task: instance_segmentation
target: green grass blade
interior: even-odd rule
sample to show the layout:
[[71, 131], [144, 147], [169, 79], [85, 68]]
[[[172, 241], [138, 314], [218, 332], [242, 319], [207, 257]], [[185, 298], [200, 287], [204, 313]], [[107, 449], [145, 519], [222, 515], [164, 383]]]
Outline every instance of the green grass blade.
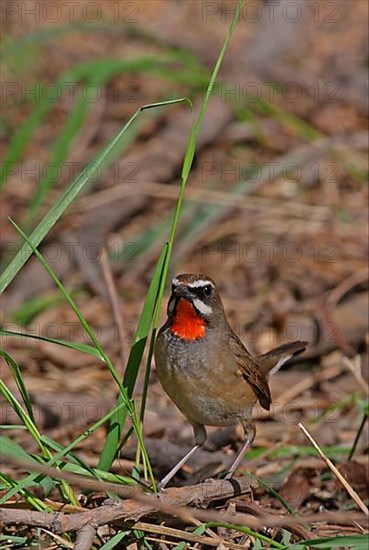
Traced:
[[[137, 481], [130, 477], [120, 475], [100, 470], [78, 463], [78, 459], [74, 458], [77, 460], [77, 463], [73, 462], [72, 463], [63, 461], [64, 462], [59, 461], [55, 464], [64, 470], [73, 473], [86, 476], [90, 478], [92, 477], [104, 481], [111, 483], [119, 484], [123, 486], [127, 486], [128, 485], [132, 486], [137, 484]], [[71, 454], [69, 453], [67, 458], [71, 458]], [[52, 446], [56, 448], [55, 444]]]
[[25, 430], [25, 427], [20, 425], [14, 424], [9, 424], [3, 425], [5, 424], [0, 424], [0, 430]]
[[[37, 427], [28, 414], [23, 408], [4, 382], [0, 379], [0, 392], [18, 416], [26, 428], [27, 430], [39, 447], [43, 456], [49, 460], [52, 459], [52, 455], [46, 446], [43, 444], [41, 435]], [[75, 505], [79, 504], [78, 503], [73, 491], [67, 483], [62, 480], [60, 484], [62, 494], [65, 499]], [[4, 452], [3, 448], [2, 452]]]
[[[85, 319], [82, 313], [74, 302], [72, 298], [43, 257], [41, 253], [35, 248], [33, 244], [21, 229], [12, 221], [14, 226], [29, 246], [61, 292], [68, 303], [76, 315], [79, 321], [94, 344], [108, 368], [120, 391], [119, 395], [122, 402], [125, 406], [125, 414], [129, 413], [131, 417], [136, 434], [144, 456], [153, 482], [154, 482], [151, 468], [149, 464], [147, 453], [144, 445], [140, 423], [138, 419], [134, 405], [130, 400], [130, 396], [126, 389], [122, 384], [114, 367], [107, 355], [103, 351], [94, 333]], [[118, 447], [114, 447], [114, 457]], [[120, 436], [120, 424], [118, 421], [119, 433]]]
[[221, 522], [217, 522], [209, 522], [205, 524], [206, 528], [223, 527], [229, 529], [235, 530], [253, 537], [256, 539], [267, 543], [268, 547], [275, 548], [281, 550], [285, 550], [285, 546], [278, 542], [267, 536], [252, 530], [247, 527], [228, 523], [220, 521]]
[[[134, 387], [137, 377], [138, 371], [145, 347], [156, 305], [157, 298], [161, 275], [168, 251], [168, 245], [166, 244], [163, 249], [156, 265], [135, 335], [134, 340], [128, 360], [123, 382], [124, 387], [126, 387], [128, 395], [132, 396]], [[108, 433], [103, 450], [98, 463], [98, 468], [102, 470], [108, 470], [114, 460], [119, 444], [127, 413], [126, 409], [121, 409], [119, 417], [114, 417], [110, 424]], [[122, 399], [120, 395], [118, 401], [118, 405], [122, 404]]]
[[[123, 403], [111, 409], [112, 410], [86, 430], [72, 442], [64, 448], [55, 454], [53, 458], [46, 463], [49, 467], [55, 465], [59, 460], [68, 455], [68, 453], [86, 439], [106, 422], [115, 415], [119, 413], [120, 409], [124, 407], [125, 403]], [[0, 497], [0, 505], [4, 504], [7, 500], [27, 487], [34, 483], [36, 479], [46, 477], [37, 473], [32, 473], [25, 478], [17, 482], [7, 493]]]
[[24, 536], [20, 536], [10, 535], [0, 534], [0, 542], [1, 542], [5, 543], [1, 545], [2, 550], [5, 550], [19, 546], [22, 546], [20, 547], [26, 546], [26, 544], [28, 540], [28, 538]]
[[330, 550], [334, 548], [348, 548], [354, 550], [368, 550], [368, 535], [366, 534], [361, 535], [355, 534], [350, 535], [338, 536], [325, 538], [309, 539], [298, 543], [283, 547], [283, 550], [299, 550], [301, 547], [306, 548], [317, 548], [321, 550]]
[[47, 342], [52, 343], [66, 347], [83, 353], [87, 353], [91, 355], [104, 361], [104, 359], [99, 350], [93, 347], [86, 344], [76, 343], [64, 340], [60, 340], [51, 338], [18, 332], [9, 331], [9, 330], [0, 329], [0, 336], [7, 336], [34, 339]]
[[217, 77], [231, 38], [233, 34], [236, 25], [239, 20], [241, 9], [243, 4], [243, 0], [239, 0], [237, 8], [226, 38], [223, 45], [212, 74], [206, 91], [205, 97], [202, 103], [196, 124], [190, 138], [189, 145], [186, 152], [183, 164], [182, 173], [182, 180], [186, 182], [188, 178], [193, 162], [196, 144], [197, 139], [206, 110], [209, 99], [211, 97]]
[[159, 285], [160, 279], [162, 275], [162, 271], [166, 261], [168, 253], [168, 243], [166, 243], [162, 250], [155, 268], [144, 305], [137, 330], [134, 340], [130, 355], [128, 360], [127, 367], [124, 378], [124, 384], [130, 394], [132, 395], [138, 372], [138, 364], [142, 357], [144, 348], [145, 347], [157, 301]]
[[[86, 321], [82, 313], [74, 302], [71, 296], [54, 273], [39, 251], [34, 246], [22, 230], [13, 222], [12, 223], [31, 249], [59, 289], [70, 306], [76, 315], [79, 321], [92, 341], [108, 368], [120, 391], [120, 398], [125, 405], [126, 412], [130, 414], [137, 437], [142, 449], [147, 462], [148, 460], [142, 437], [141, 428], [136, 412], [135, 408], [126, 389], [122, 384], [116, 371], [108, 356], [105, 354], [100, 345], [95, 334]], [[149, 470], [152, 478], [151, 468], [149, 465]], [[115, 447], [115, 453], [117, 448]]]
[[[2, 453], [10, 457], [14, 457], [16, 460], [22, 459], [32, 464], [32, 462], [38, 463], [42, 461], [37, 459], [32, 455], [28, 453], [17, 443], [9, 438], [5, 436], [0, 436], [0, 448], [2, 449]], [[47, 494], [55, 487], [55, 483], [50, 477], [46, 477], [39, 482], [46, 494]], [[10, 485], [14, 486], [15, 482]]]
[[10, 405], [39, 447], [42, 453], [46, 458], [50, 459], [51, 455], [47, 449], [43, 444], [41, 440], [41, 435], [33, 421], [7, 386], [1, 379], [0, 381], [0, 392], [6, 400]]
[[[48, 507], [39, 499], [26, 490], [20, 490], [19, 493], [31, 507], [38, 511], [45, 511]], [[0, 486], [2, 491], [10, 487], [14, 487], [17, 483], [11, 479], [0, 472]]]
[[[66, 190], [62, 193], [61, 197], [57, 200], [31, 234], [29, 240], [37, 247], [83, 188], [89, 183], [96, 173], [96, 168], [100, 167], [101, 165], [114, 148], [118, 146], [121, 140], [128, 129], [142, 112], [148, 109], [188, 101], [185, 97], [180, 99], [161, 102], [140, 107], [110, 142], [82, 171], [79, 175]], [[25, 242], [10, 263], [5, 269], [0, 279], [0, 294], [4, 291], [31, 255], [33, 249]]]
[[[69, 150], [72, 144], [73, 139], [77, 134], [81, 127], [87, 115], [89, 104], [81, 94], [73, 110], [70, 114], [64, 128], [54, 146], [54, 152], [53, 157], [50, 162], [51, 166], [61, 167], [68, 156]], [[46, 176], [37, 184], [36, 191], [27, 210], [27, 214], [25, 224], [29, 226], [32, 222], [38, 210], [54, 183], [53, 179], [49, 174], [48, 170]]]
[[[101, 59], [88, 62], [77, 65], [66, 71], [59, 77], [56, 83], [59, 89], [69, 89], [69, 85], [74, 86], [76, 82], [83, 80], [91, 81], [101, 85], [118, 74], [135, 71], [146, 72], [151, 72], [165, 78], [192, 85], [197, 83], [198, 87], [203, 81], [205, 76], [200, 67], [195, 70], [189, 64], [189, 70], [179, 70], [169, 64], [179, 59], [184, 64], [188, 63], [188, 59], [184, 56], [178, 56], [178, 52], [172, 51], [170, 55], [161, 59], [156, 57], [145, 57], [126, 61], [111, 59]], [[9, 174], [24, 152], [31, 138], [50, 110], [54, 103], [43, 96], [25, 122], [15, 134], [11, 140], [0, 174], [0, 185], [4, 184]], [[72, 114], [73, 122], [67, 122], [67, 127], [74, 124], [78, 117]], [[82, 101], [85, 105], [82, 110], [90, 105], [86, 100]], [[62, 131], [61, 140], [65, 140]]]
[[18, 363], [5, 351], [0, 349], [0, 355], [4, 358], [10, 369], [19, 391], [21, 395], [27, 411], [30, 418], [35, 425], [35, 420], [33, 412], [32, 405], [28, 392], [24, 383], [23, 379]]
[[[110, 360], [101, 347], [94, 333], [88, 324], [83, 315], [73, 300], [68, 292], [54, 273], [39, 251], [36, 249], [24, 233], [14, 222], [12, 222], [21, 235], [27, 243], [31, 247], [33, 252], [39, 260], [52, 279], [58, 287], [76, 315], [81, 324], [99, 352], [102, 358], [108, 367], [113, 378], [117, 384], [120, 391], [120, 397], [126, 408], [126, 412], [130, 414], [137, 437], [147, 463], [149, 463], [147, 453], [144, 445], [140, 423], [138, 419], [134, 405], [130, 400], [130, 396], [126, 389], [126, 386], [123, 386], [119, 378], [119, 376]], [[150, 465], [149, 464], [149, 472], [154, 482]], [[117, 448], [115, 447], [115, 453]]]
[[[87, 464], [81, 459], [77, 456], [71, 452], [64, 456], [74, 465], [78, 466], [82, 470], [84, 474], [89, 473], [93, 476], [93, 468]], [[57, 452], [63, 451], [64, 447], [43, 433], [42, 438], [43, 443], [51, 450]], [[64, 467], [66, 467], [69, 465], [63, 461]]]
[[0, 445], [3, 453], [8, 456], [32, 462], [38, 462], [34, 457], [23, 449], [18, 443], [6, 436], [0, 435]]
[[[159, 319], [161, 302], [163, 297], [168, 270], [171, 252], [174, 242], [175, 234], [183, 199], [184, 191], [193, 162], [197, 139], [208, 102], [213, 90], [218, 73], [241, 10], [244, 0], [240, 0], [226, 39], [224, 43], [211, 77], [204, 100], [201, 107], [196, 123], [193, 125], [182, 167], [182, 180], [178, 198], [173, 218], [168, 245], [168, 251], [165, 257], [158, 286], [158, 290], [157, 301], [154, 314], [153, 325], [145, 379], [147, 380], [149, 375], [149, 370], [151, 363], [153, 350], [153, 346]], [[105, 452], [100, 459], [99, 467], [110, 468], [109, 460], [107, 460], [108, 452], [104, 449]], [[111, 449], [111, 453], [117, 440], [118, 432], [117, 425], [110, 441]], [[145, 404], [145, 389], [144, 394], [143, 404], [141, 408], [140, 417], [143, 421]]]
[[[69, 453], [66, 458], [68, 458], [74, 462], [70, 463], [66, 462], [64, 460], [55, 462], [56, 467], [69, 472], [94, 478], [109, 482], [125, 485], [136, 485], [136, 482], [131, 478], [119, 475], [101, 471], [95, 468], [90, 467], [82, 462], [79, 458]], [[0, 436], [0, 446], [4, 453], [5, 454], [16, 459], [24, 459], [27, 463], [31, 463], [27, 467], [29, 471], [32, 471], [32, 462], [44, 464], [46, 462], [28, 453], [16, 442], [5, 436]], [[46, 436], [41, 437], [45, 445], [58, 452], [64, 449], [62, 445], [60, 445]]]
[[109, 539], [104, 545], [100, 547], [100, 550], [111, 550], [120, 543], [121, 540], [131, 533], [130, 529], [127, 531], [121, 531], [116, 534]]
[[352, 458], [355, 452], [358, 443], [362, 432], [365, 426], [366, 422], [369, 417], [369, 406], [368, 404], [365, 408], [363, 416], [360, 425], [356, 434], [355, 439], [349, 453], [348, 460], [350, 461]]
[[30, 248], [61, 292], [67, 302], [77, 317], [82, 327], [83, 327], [108, 367], [120, 390], [123, 389], [118, 375], [110, 360], [104, 352], [100, 345], [96, 336], [92, 329], [90, 327], [83, 315], [69, 293], [55, 274], [49, 265], [31, 241], [17, 225], [14, 221], [10, 220], [14, 226]]
[[47, 293], [47, 295], [37, 296], [33, 297], [20, 305], [16, 309], [9, 311], [9, 318], [19, 324], [27, 325], [38, 315], [50, 307], [55, 305], [59, 305], [61, 301], [60, 295], [55, 293]]
[[296, 512], [293, 508], [289, 506], [288, 502], [274, 489], [266, 482], [260, 478], [250, 473], [246, 474], [252, 479], [256, 481], [263, 487], [279, 501], [285, 508], [288, 512], [289, 514], [294, 515]]
[[206, 110], [209, 99], [210, 98], [224, 57], [230, 40], [237, 22], [238, 23], [243, 3], [243, 0], [239, 0], [236, 11], [229, 30], [213, 71], [207, 89], [196, 123], [193, 127], [184, 159], [182, 170], [182, 180], [178, 199], [173, 218], [169, 241], [169, 248], [166, 262], [164, 266], [162, 282], [159, 290], [158, 307], [153, 327], [157, 327], [157, 323], [159, 315], [159, 310], [164, 291], [166, 279], [178, 221], [183, 199], [184, 192], [187, 181], [193, 162], [197, 139]]
[[0, 186], [4, 184], [15, 165], [21, 157], [30, 139], [44, 119], [51, 108], [52, 104], [43, 97], [34, 110], [30, 113], [25, 122], [11, 140], [8, 151], [3, 161], [0, 173]]
[[[148, 380], [150, 366], [151, 364], [155, 337], [158, 326], [161, 304], [164, 292], [175, 235], [183, 200], [185, 187], [192, 167], [196, 146], [197, 139], [206, 110], [209, 99], [210, 98], [225, 54], [236, 24], [238, 22], [241, 10], [243, 4], [243, 0], [239, 0], [237, 8], [228, 33], [218, 58], [209, 83], [196, 123], [192, 125], [191, 132], [186, 152], [184, 158], [181, 175], [182, 179], [177, 202], [173, 217], [168, 244], [168, 250], [164, 260], [163, 267], [158, 284], [158, 290], [157, 301], [154, 314], [151, 338], [151, 343], [149, 351], [145, 379]], [[143, 403], [140, 414], [141, 421], [143, 421], [146, 396], [145, 389]]]
[[[65, 34], [70, 34], [74, 32], [91, 32], [91, 25], [87, 23], [74, 22], [69, 24], [49, 27], [46, 27], [35, 32], [14, 38], [10, 43], [5, 45], [1, 44], [1, 52], [2, 58], [4, 61], [7, 57], [16, 55], [19, 51], [50, 40], [54, 40], [59, 37]], [[102, 25], [97, 25], [98, 30], [108, 30], [108, 25], [104, 24], [104, 29]], [[112, 29], [111, 23], [109, 26], [110, 30]]]

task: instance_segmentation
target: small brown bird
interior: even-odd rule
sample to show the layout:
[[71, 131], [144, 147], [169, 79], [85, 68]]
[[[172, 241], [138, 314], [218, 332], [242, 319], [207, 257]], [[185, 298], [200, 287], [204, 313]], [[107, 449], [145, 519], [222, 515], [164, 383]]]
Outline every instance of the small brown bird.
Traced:
[[198, 274], [181, 274], [172, 280], [172, 290], [167, 309], [168, 319], [159, 332], [155, 344], [155, 355], [156, 371], [163, 388], [192, 425], [194, 431], [195, 445], [162, 480], [158, 487], [163, 488], [192, 455], [206, 440], [205, 425], [218, 426], [231, 426], [241, 422], [245, 433], [245, 439], [230, 468], [227, 477], [231, 477], [241, 461], [246, 450], [253, 442], [255, 435], [255, 429], [252, 419], [252, 411], [257, 399], [263, 408], [269, 410], [272, 401], [267, 378], [293, 356], [304, 351], [307, 343], [297, 341], [280, 346], [261, 356], [253, 357], [229, 325], [226, 317], [221, 299], [214, 282], [211, 278]]

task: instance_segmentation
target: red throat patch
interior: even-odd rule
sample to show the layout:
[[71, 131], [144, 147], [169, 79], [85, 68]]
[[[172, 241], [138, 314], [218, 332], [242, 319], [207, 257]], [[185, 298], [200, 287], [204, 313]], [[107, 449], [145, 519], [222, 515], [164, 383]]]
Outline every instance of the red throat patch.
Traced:
[[176, 307], [176, 312], [171, 327], [171, 331], [177, 336], [186, 340], [193, 340], [205, 337], [205, 321], [199, 316], [191, 303], [184, 299], [180, 299]]

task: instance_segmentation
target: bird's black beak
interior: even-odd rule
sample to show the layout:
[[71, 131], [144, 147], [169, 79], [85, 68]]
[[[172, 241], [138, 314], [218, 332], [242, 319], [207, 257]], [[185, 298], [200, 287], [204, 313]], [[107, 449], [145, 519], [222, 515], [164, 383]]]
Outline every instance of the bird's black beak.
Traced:
[[185, 286], [181, 286], [181, 285], [174, 288], [173, 293], [177, 298], [181, 298], [185, 299], [189, 301], [192, 301], [194, 297], [190, 290]]

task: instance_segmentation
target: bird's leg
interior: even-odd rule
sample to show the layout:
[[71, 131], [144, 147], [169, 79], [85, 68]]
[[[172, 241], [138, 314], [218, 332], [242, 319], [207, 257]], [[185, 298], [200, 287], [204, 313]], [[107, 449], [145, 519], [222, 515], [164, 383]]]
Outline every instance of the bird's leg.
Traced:
[[246, 451], [252, 444], [254, 440], [255, 436], [255, 428], [253, 424], [243, 423], [243, 426], [245, 434], [245, 438], [243, 443], [236, 456], [229, 469], [225, 479], [229, 479], [233, 477], [233, 475], [243, 458], [243, 456]]
[[195, 452], [200, 446], [199, 444], [195, 444], [190, 450], [169, 472], [157, 485], [157, 488], [159, 491], [165, 487], [172, 478]]
[[157, 488], [159, 491], [165, 487], [168, 483], [180, 469], [189, 459], [196, 451], [200, 447], [202, 446], [206, 439], [206, 432], [204, 426], [199, 424], [192, 424], [194, 432], [195, 440], [195, 444], [186, 454], [169, 472], [157, 485]]

